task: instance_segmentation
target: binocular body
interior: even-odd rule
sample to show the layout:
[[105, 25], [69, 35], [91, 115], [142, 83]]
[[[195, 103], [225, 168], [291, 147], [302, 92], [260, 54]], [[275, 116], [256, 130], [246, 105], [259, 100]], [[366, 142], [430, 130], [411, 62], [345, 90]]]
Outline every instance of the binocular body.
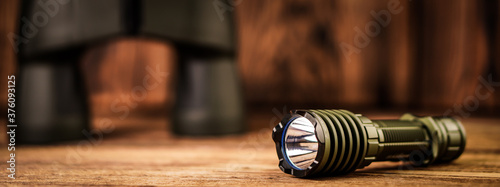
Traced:
[[79, 63], [82, 56], [89, 47], [119, 37], [144, 37], [167, 41], [174, 45], [177, 53], [178, 65], [176, 97], [172, 118], [174, 132], [183, 135], [213, 135], [243, 132], [245, 128], [243, 124], [243, 104], [235, 60], [235, 29], [231, 11], [222, 11], [210, 1], [196, 0], [177, 1], [173, 0], [108, 0], [104, 1], [96, 0], [51, 0], [47, 1], [35, 0], [22, 1], [19, 32], [15, 37], [15, 47], [18, 52], [19, 76], [18, 117], [20, 136], [18, 141], [28, 143], [44, 143], [83, 138], [82, 131], [90, 129], [90, 120], [87, 88], [84, 83]]

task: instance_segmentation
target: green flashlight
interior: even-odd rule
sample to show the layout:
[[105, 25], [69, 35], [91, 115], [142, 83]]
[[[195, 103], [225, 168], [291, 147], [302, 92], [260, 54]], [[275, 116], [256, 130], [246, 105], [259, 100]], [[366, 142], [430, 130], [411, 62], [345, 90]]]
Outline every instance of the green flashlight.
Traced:
[[448, 162], [457, 158], [463, 153], [466, 142], [465, 130], [459, 121], [453, 118], [443, 117], [416, 117], [410, 114], [405, 114], [398, 120], [371, 120], [361, 115], [344, 110], [295, 110], [285, 116], [282, 120], [273, 130], [272, 136], [276, 145], [276, 149], [279, 160], [279, 168], [284, 172], [298, 177], [327, 176], [346, 174], [369, 165], [374, 161], [408, 161], [417, 166], [424, 166], [438, 162]]

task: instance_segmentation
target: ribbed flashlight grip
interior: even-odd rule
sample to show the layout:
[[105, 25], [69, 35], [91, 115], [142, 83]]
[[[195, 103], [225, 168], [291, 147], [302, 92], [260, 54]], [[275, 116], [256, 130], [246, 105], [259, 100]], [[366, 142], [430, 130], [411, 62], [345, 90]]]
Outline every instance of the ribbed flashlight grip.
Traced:
[[390, 120], [373, 120], [374, 125], [378, 126], [377, 129], [379, 138], [378, 153], [375, 161], [382, 161], [386, 160], [395, 161], [409, 161], [420, 162], [427, 158], [431, 155], [430, 144], [430, 140], [428, 132], [422, 124], [422, 123], [414, 121]]

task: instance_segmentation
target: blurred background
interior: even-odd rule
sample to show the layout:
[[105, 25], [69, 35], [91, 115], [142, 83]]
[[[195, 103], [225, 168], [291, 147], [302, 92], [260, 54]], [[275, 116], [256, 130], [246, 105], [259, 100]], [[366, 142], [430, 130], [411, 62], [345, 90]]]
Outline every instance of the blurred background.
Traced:
[[[475, 116], [498, 117], [500, 106], [500, 83], [487, 86], [487, 82], [500, 82], [500, 2], [495, 0], [390, 1], [332, 0], [313, 1], [301, 0], [272, 1], [258, 0], [240, 0], [231, 5], [234, 11], [237, 43], [236, 52], [237, 73], [241, 83], [246, 123], [250, 124], [250, 131], [268, 126], [269, 118], [264, 119], [263, 123], [251, 122], [257, 114], [266, 113], [273, 115], [273, 108], [278, 110], [300, 108], [342, 108], [357, 112], [373, 111], [378, 112], [389, 111], [400, 113], [411, 111], [421, 114], [444, 115], [464, 117]], [[179, 65], [174, 47], [167, 41], [144, 37], [118, 36], [99, 41], [88, 47], [80, 61], [88, 95], [92, 126], [98, 126], [97, 119], [104, 118], [118, 120], [121, 115], [110, 108], [117, 99], [130, 93], [133, 88], [143, 82], [142, 78], [148, 74], [143, 67], [157, 67], [168, 74], [160, 86], [149, 91], [144, 99], [137, 103], [119, 99], [121, 104], [132, 106], [128, 120], [159, 119], [168, 121], [175, 101], [176, 77]], [[0, 78], [0, 106], [7, 106], [7, 76], [17, 72], [16, 55], [8, 35], [18, 32], [20, 16], [20, 1], [0, 1]], [[5, 115], [1, 115], [1, 128], [5, 126]], [[2, 107], [0, 112], [6, 114], [6, 107]], [[147, 128], [148, 123], [140, 125]]]

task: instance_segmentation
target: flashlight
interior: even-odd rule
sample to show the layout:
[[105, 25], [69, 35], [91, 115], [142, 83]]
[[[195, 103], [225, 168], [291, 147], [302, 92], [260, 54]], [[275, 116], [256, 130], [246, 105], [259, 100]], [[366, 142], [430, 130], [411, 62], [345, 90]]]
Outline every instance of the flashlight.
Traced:
[[464, 150], [466, 142], [465, 130], [459, 121], [453, 118], [443, 117], [417, 117], [410, 114], [405, 114], [398, 120], [371, 120], [361, 115], [344, 110], [295, 110], [285, 116], [282, 120], [273, 130], [272, 136], [276, 145], [276, 149], [279, 160], [279, 168], [284, 172], [298, 177], [327, 176], [346, 174], [369, 165], [375, 161], [408, 161], [417, 166], [425, 166], [438, 162], [449, 162], [459, 157]]

